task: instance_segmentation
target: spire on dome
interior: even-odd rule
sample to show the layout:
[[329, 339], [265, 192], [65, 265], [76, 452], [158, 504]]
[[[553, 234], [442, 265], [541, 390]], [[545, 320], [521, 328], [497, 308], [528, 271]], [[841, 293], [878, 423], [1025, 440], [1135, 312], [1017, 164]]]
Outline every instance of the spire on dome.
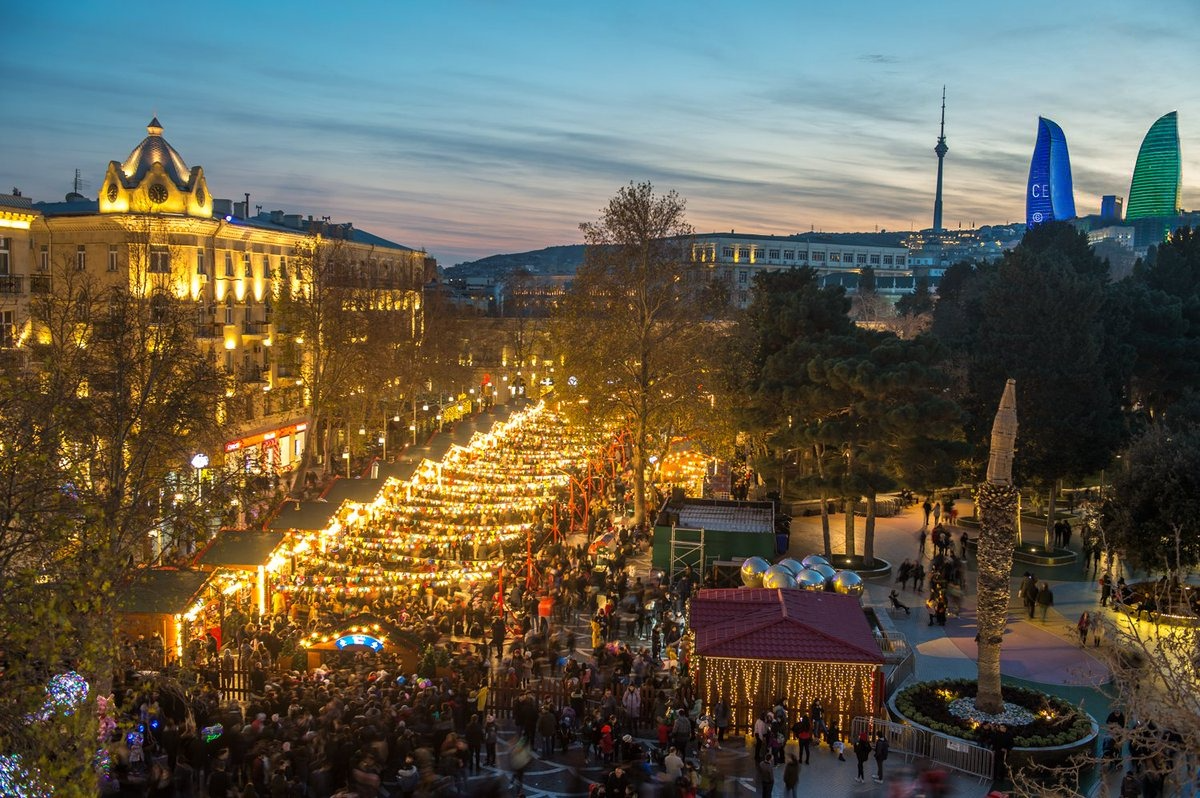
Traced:
[[155, 116], [147, 126], [147, 131], [150, 136], [161, 136], [163, 129], [156, 116]]

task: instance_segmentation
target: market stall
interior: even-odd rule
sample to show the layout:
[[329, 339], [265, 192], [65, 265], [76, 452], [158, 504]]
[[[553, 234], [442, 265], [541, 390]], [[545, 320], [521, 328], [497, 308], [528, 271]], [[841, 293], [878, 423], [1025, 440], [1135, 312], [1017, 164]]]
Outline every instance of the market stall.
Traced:
[[842, 730], [848, 730], [855, 716], [876, 716], [881, 709], [883, 697], [881, 670], [884, 658], [857, 597], [826, 592], [759, 588], [701, 590], [690, 602], [689, 633], [692, 672], [705, 707], [711, 709], [721, 699], [729, 704], [734, 728], [749, 729], [757, 716], [783, 700], [792, 719], [808, 713], [812, 700], [820, 700], [827, 722], [835, 719]]

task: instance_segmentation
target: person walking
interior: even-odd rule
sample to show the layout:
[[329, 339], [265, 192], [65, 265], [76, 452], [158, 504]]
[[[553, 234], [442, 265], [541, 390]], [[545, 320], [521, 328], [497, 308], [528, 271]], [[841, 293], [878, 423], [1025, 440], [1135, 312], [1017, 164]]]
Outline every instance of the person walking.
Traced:
[[728, 703], [723, 698], [716, 703], [713, 711], [714, 721], [717, 731], [717, 747], [720, 748], [725, 738], [731, 719], [731, 711]]
[[1101, 591], [1101, 596], [1100, 603], [1101, 607], [1106, 607], [1112, 593], [1112, 581], [1109, 574], [1105, 573], [1100, 578], [1099, 583]]
[[795, 755], [789, 755], [788, 760], [784, 768], [783, 775], [783, 779], [785, 790], [785, 798], [797, 798], [796, 793], [796, 789], [801, 766], [799, 761]]
[[919, 542], [918, 559], [919, 560], [925, 556], [926, 552], [926, 545], [928, 537], [927, 526], [927, 520], [926, 522], [926, 526], [923, 526], [920, 531], [918, 537]]
[[942, 506], [940, 502], [936, 502], [933, 506], [933, 511], [932, 511], [935, 529], [940, 524], [942, 515]]
[[874, 747], [874, 756], [877, 766], [877, 774], [872, 778], [877, 782], [882, 782], [884, 765], [889, 753], [889, 745], [883, 731], [878, 731]]
[[759, 761], [758, 768], [761, 787], [761, 794], [762, 798], [771, 798], [774, 786], [774, 769], [773, 758], [769, 752]]
[[1053, 593], [1046, 582], [1043, 582], [1036, 594], [1036, 603], [1039, 609], [1042, 621], [1046, 621], [1049, 609], [1053, 604]]
[[1085, 610], [1082, 613], [1077, 623], [1077, 632], [1079, 636], [1081, 646], [1086, 646], [1087, 638], [1091, 625], [1091, 620], [1089, 612]]
[[1023, 603], [1028, 613], [1029, 620], [1034, 618], [1038, 589], [1035, 581], [1032, 575], [1027, 572], [1023, 580], [1020, 590]]
[[[927, 497], [922, 506], [924, 517], [924, 526], [928, 528], [933, 507], [929, 499]], [[922, 544], [922, 551], [924, 548], [924, 537], [923, 535]]]
[[857, 763], [857, 771], [856, 782], [861, 783], [865, 781], [864, 770], [864, 766], [873, 751], [866, 732], [862, 732], [859, 736], [853, 747]]

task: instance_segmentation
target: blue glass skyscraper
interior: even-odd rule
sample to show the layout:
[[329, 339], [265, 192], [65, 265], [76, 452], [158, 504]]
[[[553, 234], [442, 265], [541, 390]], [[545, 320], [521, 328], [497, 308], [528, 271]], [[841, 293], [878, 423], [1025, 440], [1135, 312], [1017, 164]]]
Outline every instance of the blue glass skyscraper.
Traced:
[[1030, 169], [1027, 196], [1027, 226], [1032, 227], [1048, 221], [1073, 219], [1076, 215], [1073, 197], [1072, 178], [1067, 144], [1062, 129], [1053, 121], [1039, 116], [1037, 139]]

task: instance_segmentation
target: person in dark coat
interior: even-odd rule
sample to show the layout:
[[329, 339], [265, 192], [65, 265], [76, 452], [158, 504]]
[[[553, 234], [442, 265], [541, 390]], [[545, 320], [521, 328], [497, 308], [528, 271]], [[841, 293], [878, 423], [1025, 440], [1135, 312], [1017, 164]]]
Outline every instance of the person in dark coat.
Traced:
[[853, 749], [856, 757], [857, 765], [857, 769], [856, 782], [861, 783], [865, 781], [864, 766], [872, 752], [872, 747], [865, 732], [862, 732], [855, 743]]

